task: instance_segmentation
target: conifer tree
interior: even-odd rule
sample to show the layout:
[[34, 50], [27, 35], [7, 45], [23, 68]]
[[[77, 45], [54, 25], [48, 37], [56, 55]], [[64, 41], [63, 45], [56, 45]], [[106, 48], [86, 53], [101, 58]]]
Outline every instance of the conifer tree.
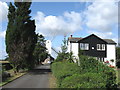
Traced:
[[34, 53], [34, 59], [35, 57], [36, 64], [40, 64], [39, 63], [44, 61], [48, 56], [48, 52], [45, 50], [47, 50], [45, 46], [46, 46], [46, 45], [45, 41], [46, 43], [44, 36], [42, 35], [38, 35], [37, 37], [37, 41], [34, 51], [33, 55]]
[[34, 63], [33, 54], [34, 48], [37, 41], [37, 35], [35, 33], [35, 21], [30, 19], [32, 17], [28, 15], [31, 13], [31, 9], [30, 11], [29, 9], [31, 5], [31, 2], [15, 2], [13, 6], [11, 2], [9, 6], [8, 20], [9, 20], [6, 33], [6, 50], [9, 56], [10, 60], [10, 62], [11, 62], [13, 66], [16, 71], [17, 72], [18, 72], [20, 68], [27, 68], [32, 69], [30, 68], [34, 67]]

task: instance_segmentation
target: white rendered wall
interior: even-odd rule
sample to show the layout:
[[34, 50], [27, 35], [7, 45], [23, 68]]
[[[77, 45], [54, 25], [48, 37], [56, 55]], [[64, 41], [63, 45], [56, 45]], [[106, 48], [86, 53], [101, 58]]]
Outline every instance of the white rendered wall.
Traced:
[[[116, 50], [116, 45], [112, 45], [108, 44], [107, 47], [107, 58], [105, 58], [105, 61], [109, 61], [109, 62], [112, 66], [116, 66], [116, 52], [115, 48]], [[115, 62], [111, 62], [111, 59], [115, 60], [113, 61]]]
[[78, 59], [78, 43], [71, 43], [72, 47], [71, 45], [71, 49], [72, 51], [74, 56]]
[[46, 42], [46, 47], [49, 54], [51, 54], [51, 42], [52, 41], [48, 40]]
[[68, 50], [69, 54], [71, 51], [73, 54], [73, 56], [75, 56], [74, 60], [75, 64], [77, 61], [75, 60], [79, 59], [78, 56], [78, 43], [72, 43], [68, 42]]

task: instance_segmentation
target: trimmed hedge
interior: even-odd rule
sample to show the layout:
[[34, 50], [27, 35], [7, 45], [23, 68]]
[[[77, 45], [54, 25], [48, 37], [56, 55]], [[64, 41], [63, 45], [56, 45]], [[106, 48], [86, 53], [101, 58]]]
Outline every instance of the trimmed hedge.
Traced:
[[101, 62], [100, 62], [93, 58], [84, 56], [81, 56], [80, 59], [80, 66], [78, 66], [78, 65], [74, 63], [62, 62], [54, 62], [51, 67], [53, 73], [57, 79], [58, 85], [58, 87], [63, 88], [116, 88], [116, 74], [113, 68], [111, 68]]
[[73, 63], [63, 62], [55, 62], [54, 64], [53, 62], [51, 69], [52, 67], [52, 71], [56, 78], [57, 78], [58, 82], [58, 86], [62, 85], [61, 84], [61, 81], [65, 78], [71, 76], [76, 73], [77, 74], [79, 74], [81, 71], [79, 67], [78, 68], [77, 64]]
[[107, 77], [105, 77], [107, 76], [103, 77], [104, 75], [100, 73], [86, 73], [84, 74], [75, 74], [69, 77], [67, 77], [62, 81], [61, 88], [67, 88], [65, 87], [70, 88], [87, 88], [85, 87], [90, 88], [105, 88], [106, 87], [106, 83]]

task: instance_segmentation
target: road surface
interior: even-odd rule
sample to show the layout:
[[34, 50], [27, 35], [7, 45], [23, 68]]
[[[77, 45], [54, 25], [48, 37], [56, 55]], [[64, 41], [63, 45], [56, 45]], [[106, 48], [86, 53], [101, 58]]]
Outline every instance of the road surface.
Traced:
[[50, 77], [49, 73], [51, 72], [50, 69], [50, 65], [48, 64], [46, 65], [44, 65], [36, 67], [36, 68], [25, 75], [24, 75], [21, 77], [9, 83], [2, 87], [3, 89], [6, 88], [49, 88], [49, 75]]

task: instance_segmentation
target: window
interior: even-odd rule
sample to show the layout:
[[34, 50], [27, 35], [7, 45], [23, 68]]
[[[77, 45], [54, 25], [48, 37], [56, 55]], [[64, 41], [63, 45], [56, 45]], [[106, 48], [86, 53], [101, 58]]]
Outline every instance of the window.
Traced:
[[102, 50], [105, 50], [105, 44], [102, 44]]
[[80, 43], [80, 49], [83, 50], [89, 50], [89, 44], [85, 43]]
[[100, 50], [100, 44], [97, 44], [97, 50]]
[[105, 44], [97, 44], [97, 50], [105, 50]]

